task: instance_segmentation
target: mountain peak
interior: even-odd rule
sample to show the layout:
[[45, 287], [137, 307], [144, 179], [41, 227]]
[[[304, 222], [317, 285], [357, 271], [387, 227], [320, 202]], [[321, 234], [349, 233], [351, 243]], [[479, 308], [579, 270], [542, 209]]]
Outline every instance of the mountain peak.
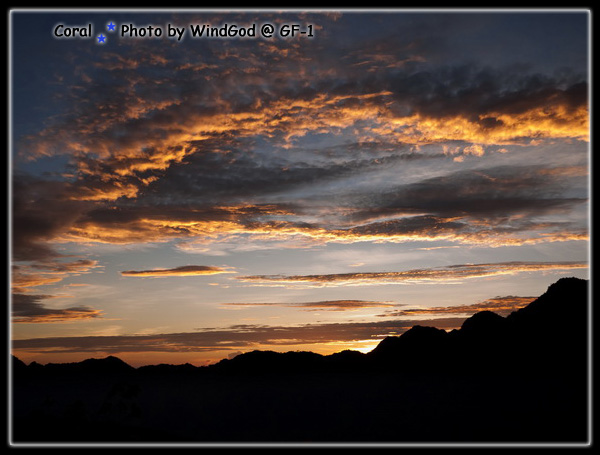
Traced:
[[551, 319], [561, 323], [561, 327], [572, 318], [584, 321], [587, 321], [588, 286], [588, 280], [572, 277], [562, 278], [548, 287], [547, 291], [528, 305], [510, 314], [507, 319], [513, 322], [528, 320], [535, 320], [539, 323], [546, 323]]
[[93, 358], [87, 359], [79, 363], [79, 365], [86, 366], [90, 366], [107, 368], [113, 370], [118, 369], [129, 370], [134, 368], [117, 357], [113, 356], [109, 356], [99, 359]]
[[[450, 333], [433, 327], [415, 326], [400, 336], [386, 337], [368, 355], [383, 361], [402, 361], [403, 367], [410, 369], [410, 365], [421, 367], [425, 358], [443, 364], [450, 361], [449, 366], [454, 362], [454, 367], [463, 362], [461, 368], [486, 365], [490, 367], [509, 364], [527, 366], [527, 359], [531, 354], [540, 359], [536, 365], [547, 360], [540, 357], [537, 353], [539, 346], [552, 346], [552, 352], [563, 356], [580, 357], [585, 354], [587, 313], [587, 291], [588, 281], [577, 278], [562, 278], [550, 286], [546, 292], [527, 306], [510, 314], [506, 318], [491, 311], [481, 311], [466, 319], [459, 330], [455, 330]], [[461, 361], [454, 355], [459, 352], [467, 360]]]
[[463, 322], [460, 331], [461, 333], [472, 334], [476, 333], [480, 334], [493, 335], [503, 328], [506, 322], [505, 318], [491, 311], [485, 310], [474, 314]]

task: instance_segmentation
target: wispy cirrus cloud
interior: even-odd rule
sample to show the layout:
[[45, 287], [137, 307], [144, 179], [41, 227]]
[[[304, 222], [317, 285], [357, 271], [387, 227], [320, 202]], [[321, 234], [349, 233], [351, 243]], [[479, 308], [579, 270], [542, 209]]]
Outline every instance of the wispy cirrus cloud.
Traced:
[[399, 310], [390, 310], [378, 316], [383, 317], [395, 317], [404, 316], [413, 317], [417, 315], [429, 315], [466, 314], [471, 315], [481, 311], [491, 311], [503, 316], [507, 315], [530, 304], [537, 297], [505, 296], [499, 296], [482, 301], [474, 304], [439, 307], [406, 308]]
[[460, 280], [507, 275], [512, 275], [527, 272], [555, 271], [588, 268], [589, 264], [582, 262], [531, 262], [515, 261], [509, 262], [453, 265], [433, 268], [415, 269], [397, 272], [359, 272], [313, 275], [256, 275], [235, 277], [240, 281], [262, 285], [306, 284], [315, 286], [356, 285], [427, 282], [462, 281]]
[[267, 306], [298, 307], [310, 311], [318, 311], [322, 310], [329, 311], [351, 311], [369, 308], [376, 308], [393, 307], [397, 305], [392, 302], [357, 300], [329, 300], [325, 301], [305, 302], [277, 303], [223, 303], [222, 306], [229, 307], [246, 307]]

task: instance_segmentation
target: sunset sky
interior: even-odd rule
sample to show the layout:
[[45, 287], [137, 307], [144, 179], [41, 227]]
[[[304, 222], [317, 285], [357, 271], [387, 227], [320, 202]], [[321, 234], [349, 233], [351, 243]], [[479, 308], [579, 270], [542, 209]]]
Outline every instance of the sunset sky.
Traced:
[[[163, 363], [203, 365], [255, 349], [282, 351], [305, 350], [326, 354], [348, 349], [368, 351], [387, 335], [398, 335], [418, 323], [451, 330], [476, 311], [488, 309], [505, 315], [529, 303], [562, 276], [588, 278], [590, 201], [589, 11], [581, 10], [542, 11], [454, 11], [422, 12], [400, 10], [362, 11], [126, 11], [13, 10], [10, 14], [10, 112], [11, 326], [12, 352], [27, 363], [69, 362], [113, 354], [134, 366]], [[192, 37], [190, 25], [256, 27], [257, 37]], [[262, 25], [296, 24], [313, 35], [259, 37]], [[161, 37], [121, 37], [122, 25], [162, 27]], [[92, 37], [55, 37], [57, 24], [82, 27], [92, 23]], [[186, 30], [181, 40], [167, 36], [167, 23]]]

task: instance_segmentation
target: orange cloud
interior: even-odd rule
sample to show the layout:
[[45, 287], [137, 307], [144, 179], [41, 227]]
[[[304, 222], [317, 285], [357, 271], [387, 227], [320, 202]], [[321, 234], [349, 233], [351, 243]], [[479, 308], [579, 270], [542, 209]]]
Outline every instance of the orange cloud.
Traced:
[[63, 280], [65, 277], [64, 275], [56, 276], [28, 273], [27, 273], [22, 270], [15, 271], [13, 268], [12, 281], [12, 286], [13, 292], [27, 292], [27, 288], [40, 286], [57, 283]]
[[430, 117], [417, 114], [410, 116], [396, 117], [391, 115], [379, 120], [378, 124], [371, 130], [380, 138], [386, 137], [410, 144], [420, 144], [441, 143], [449, 141], [461, 141], [472, 143], [464, 152], [477, 156], [483, 155], [485, 145], [527, 145], [532, 138], [539, 139], [551, 138], [560, 139], [574, 139], [589, 142], [589, 113], [587, 107], [582, 106], [573, 112], [558, 105], [553, 107], [537, 108], [518, 114], [487, 113], [480, 118], [492, 118], [502, 126], [490, 129], [482, 126], [481, 122], [460, 115], [454, 116]]
[[182, 276], [195, 276], [212, 275], [226, 273], [235, 273], [233, 272], [219, 267], [207, 266], [187, 265], [189, 266], [182, 266], [169, 269], [159, 269], [136, 271], [122, 271], [120, 275], [135, 277], [159, 277]]
[[251, 221], [254, 217], [232, 208], [226, 216], [231, 220], [208, 220], [200, 213], [197, 220], [189, 219], [194, 216], [193, 212], [183, 218], [166, 213], [159, 216], [141, 212], [138, 218], [130, 219], [126, 218], [120, 223], [106, 223], [101, 220], [79, 222], [55, 238], [55, 242], [90, 242], [120, 244], [152, 242], [166, 242], [175, 239], [188, 239], [190, 242], [183, 249], [193, 250], [193, 245], [205, 245], [239, 240], [241, 234], [257, 242], [291, 242], [304, 247], [324, 243], [384, 242], [399, 243], [418, 241], [446, 241], [494, 247], [510, 245], [520, 245], [590, 239], [587, 231], [563, 229], [550, 223], [530, 223], [525, 228], [499, 229], [495, 224], [470, 217], [421, 217], [428, 219], [400, 218], [389, 221], [375, 222], [343, 229], [277, 220], [267, 221], [267, 217], [279, 218], [283, 212], [266, 208], [262, 212], [263, 221]]
[[12, 270], [12, 286], [13, 292], [23, 293], [27, 292], [28, 288], [57, 283], [70, 276], [77, 276], [81, 274], [88, 273], [93, 269], [99, 267], [98, 262], [94, 260], [81, 260], [70, 262], [62, 262], [55, 260], [53, 261], [42, 261], [34, 263], [30, 265], [13, 265]]
[[15, 323], [55, 323], [76, 322], [84, 320], [96, 319], [102, 316], [103, 312], [99, 310], [87, 309], [89, 308], [70, 308], [62, 310], [53, 310], [47, 314], [40, 315], [24, 316], [13, 317], [12, 322]]
[[[311, 97], [297, 98], [281, 97], [275, 100], [250, 106], [244, 110], [234, 109], [230, 102], [219, 100], [223, 109], [208, 113], [200, 113], [185, 109], [182, 100], [152, 101], [131, 99], [126, 109], [108, 123], [104, 117], [95, 128], [92, 121], [87, 127], [94, 141], [87, 144], [87, 139], [68, 136], [69, 133], [48, 131], [38, 136], [37, 146], [31, 149], [34, 155], [50, 155], [55, 148], [53, 142], [67, 142], [61, 150], [99, 156], [111, 164], [112, 179], [150, 170], [163, 170], [175, 163], [179, 163], [192, 152], [191, 143], [223, 135], [234, 135], [238, 138], [263, 135], [272, 139], [282, 138], [280, 145], [288, 147], [291, 140], [316, 132], [328, 133], [352, 127], [357, 137], [375, 137], [379, 140], [417, 144], [456, 141], [472, 143], [465, 152], [481, 156], [484, 145], [521, 144], [524, 138], [557, 138], [589, 141], [589, 114], [587, 106], [567, 108], [560, 99], [552, 100], [542, 107], [536, 106], [518, 113], [497, 112], [489, 111], [474, 119], [461, 114], [447, 114], [437, 117], [420, 113], [399, 116], [392, 108], [397, 104], [396, 95], [390, 91], [383, 90], [378, 92], [341, 95], [318, 93]], [[131, 134], [126, 141], [113, 138], [110, 132], [111, 124], [120, 129], [138, 118], [152, 134]], [[148, 118], [148, 113], [156, 114], [169, 108], [171, 113], [157, 120]], [[123, 195], [131, 195], [131, 188], [123, 188]], [[103, 136], [94, 135], [95, 129], [102, 129]], [[493, 119], [494, 127], [489, 127], [489, 119]], [[81, 166], [80, 172], [91, 172]], [[185, 115], [177, 115], [178, 107]], [[109, 169], [103, 169], [104, 179]], [[114, 196], [108, 193], [106, 199]]]
[[[74, 201], [102, 202], [138, 198], [148, 186], [174, 165], [180, 165], [197, 152], [199, 143], [210, 143], [209, 153], [219, 153], [226, 140], [243, 140], [247, 138], [264, 137], [275, 147], [290, 148], [308, 134], [351, 135], [357, 142], [421, 145], [439, 143], [448, 148], [447, 142], [464, 142], [462, 153], [455, 149], [451, 152], [456, 163], [463, 161], [467, 155], [482, 157], [489, 146], [529, 144], [531, 140], [558, 139], [589, 141], [589, 108], [583, 103], [569, 107], [567, 97], [558, 90], [541, 101], [520, 102], [508, 96], [507, 106], [514, 104], [519, 108], [484, 109], [477, 105], [465, 110], [446, 108], [436, 115], [427, 111], [419, 97], [411, 93], [410, 101], [404, 102], [398, 93], [385, 89], [335, 94], [325, 91], [316, 91], [293, 96], [285, 92], [275, 97], [257, 98], [253, 103], [238, 106], [235, 101], [217, 94], [206, 109], [195, 109], [196, 100], [143, 98], [135, 93], [133, 80], [123, 90], [126, 96], [116, 104], [119, 108], [107, 106], [97, 107], [103, 113], [74, 121], [74, 126], [49, 127], [32, 139], [27, 150], [31, 157], [48, 156], [63, 153], [71, 155], [75, 172], [67, 198]], [[170, 227], [150, 220], [148, 226], [142, 221], [132, 230], [104, 232], [97, 226], [73, 227], [70, 236], [113, 242], [153, 231], [156, 241], [169, 236]], [[349, 238], [347, 234], [330, 232], [324, 236], [332, 236], [341, 241]], [[389, 61], [389, 57], [376, 57], [374, 53], [370, 58], [382, 64]], [[498, 245], [514, 243], [514, 239], [495, 239]], [[133, 65], [134, 61], [118, 61], [119, 65]], [[236, 230], [236, 226], [220, 226], [227, 231]], [[239, 83], [252, 83], [252, 79], [248, 76]], [[212, 226], [200, 227], [199, 231], [212, 230]], [[182, 71], [193, 71], [183, 64]], [[211, 69], [203, 66], [200, 71]]]

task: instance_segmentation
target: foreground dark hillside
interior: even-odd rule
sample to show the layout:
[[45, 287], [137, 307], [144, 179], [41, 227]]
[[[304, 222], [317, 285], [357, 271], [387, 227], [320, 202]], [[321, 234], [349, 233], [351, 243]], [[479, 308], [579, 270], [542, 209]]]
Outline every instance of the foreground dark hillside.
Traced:
[[485, 310], [466, 320], [460, 330], [448, 332], [418, 325], [399, 337], [387, 337], [369, 355], [349, 350], [328, 356], [307, 352], [280, 353], [256, 350], [206, 368], [189, 365], [161, 365], [133, 368], [117, 358], [91, 359], [75, 364], [27, 365], [13, 357], [13, 442], [113, 442], [467, 442], [588, 442], [588, 281], [572, 278], [561, 279], [531, 304], [505, 318]]

